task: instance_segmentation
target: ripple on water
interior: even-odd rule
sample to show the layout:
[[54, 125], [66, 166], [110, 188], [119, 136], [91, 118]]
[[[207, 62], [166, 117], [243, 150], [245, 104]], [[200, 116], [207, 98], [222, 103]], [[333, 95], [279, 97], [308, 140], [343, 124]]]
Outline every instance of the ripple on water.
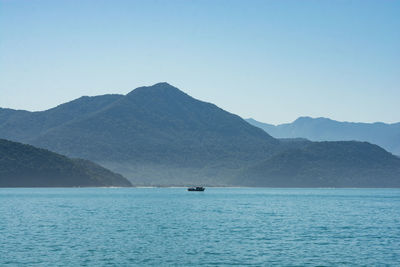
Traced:
[[324, 266], [349, 265], [396, 265], [400, 260], [400, 190], [394, 189], [280, 189], [210, 188], [200, 196], [179, 188], [122, 188], [110, 190], [106, 188], [39, 189], [0, 189], [0, 266], [14, 265], [45, 266], [166, 265], [213, 265], [217, 266], [230, 265], [249, 266], [272, 265]]

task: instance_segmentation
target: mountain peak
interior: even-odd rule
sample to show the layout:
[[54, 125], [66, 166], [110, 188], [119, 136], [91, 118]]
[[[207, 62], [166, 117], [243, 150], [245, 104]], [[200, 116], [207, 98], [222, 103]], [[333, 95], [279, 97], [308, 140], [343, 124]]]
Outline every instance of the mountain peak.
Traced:
[[172, 87], [176, 88], [170, 84], [166, 82], [160, 82], [158, 83], [157, 83], [151, 86], [152, 87]]
[[313, 118], [308, 116], [301, 116], [297, 118], [293, 123], [306, 121], [310, 121], [314, 119]]
[[145, 86], [139, 87], [131, 91], [128, 95], [147, 92], [148, 93], [159, 93], [178, 92], [184, 94], [182, 91], [177, 88], [166, 82], [161, 82], [150, 86]]
[[292, 123], [303, 123], [314, 122], [312, 121], [317, 122], [325, 122], [332, 121], [331, 119], [323, 117], [317, 117], [315, 118], [307, 116], [302, 116], [298, 118]]

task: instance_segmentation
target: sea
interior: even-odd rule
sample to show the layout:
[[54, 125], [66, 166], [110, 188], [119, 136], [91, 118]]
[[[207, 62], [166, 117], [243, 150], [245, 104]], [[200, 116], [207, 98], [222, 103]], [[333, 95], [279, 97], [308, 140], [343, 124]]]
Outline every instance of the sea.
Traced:
[[203, 192], [189, 192], [183, 188], [4, 188], [0, 192], [0, 266], [233, 266], [400, 266], [400, 189], [287, 189], [265, 188], [208, 188]]

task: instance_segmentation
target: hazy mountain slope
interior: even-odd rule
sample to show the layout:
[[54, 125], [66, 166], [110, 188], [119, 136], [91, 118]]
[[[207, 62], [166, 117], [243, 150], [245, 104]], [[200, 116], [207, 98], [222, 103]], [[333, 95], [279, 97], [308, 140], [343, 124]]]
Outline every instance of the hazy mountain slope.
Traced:
[[247, 119], [246, 121], [253, 125], [262, 129], [276, 138], [294, 138], [299, 137], [306, 138], [313, 141], [349, 141], [353, 140], [360, 141], [366, 141], [378, 145], [395, 154], [400, 155], [400, 123], [389, 124], [381, 123], [363, 123], [341, 122], [336, 121], [325, 118], [319, 118], [301, 117], [291, 123], [276, 125], [278, 126], [259, 122], [253, 119]]
[[71, 159], [44, 149], [40, 149], [32, 146], [0, 139], [0, 187], [65, 187], [88, 186], [131, 186], [130, 182], [123, 177], [87, 160], [75, 159]]
[[300, 149], [287, 150], [242, 171], [238, 176], [237, 182], [243, 185], [251, 186], [284, 187], [400, 187], [400, 158], [394, 156], [378, 146], [367, 143], [355, 142], [313, 142], [304, 148]]
[[50, 129], [77, 119], [84, 117], [105, 107], [122, 97], [122, 95], [102, 95], [104, 96], [89, 97], [85, 96], [75, 100], [60, 105], [54, 108], [45, 111], [35, 112], [7, 109], [0, 109], [0, 132], [2, 138], [24, 142], [29, 142], [39, 135]]

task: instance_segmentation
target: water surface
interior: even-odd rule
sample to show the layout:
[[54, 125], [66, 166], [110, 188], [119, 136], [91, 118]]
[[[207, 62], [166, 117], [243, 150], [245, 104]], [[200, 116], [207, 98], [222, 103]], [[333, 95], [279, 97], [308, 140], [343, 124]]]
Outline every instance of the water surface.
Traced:
[[316, 266], [347, 265], [400, 265], [400, 189], [295, 189], [207, 188], [205, 192], [188, 192], [183, 188], [67, 188], [40, 189], [0, 189], [0, 266], [95, 266], [116, 265], [120, 266], [213, 265], [219, 266], [230, 265], [251, 266], [280, 265]]

